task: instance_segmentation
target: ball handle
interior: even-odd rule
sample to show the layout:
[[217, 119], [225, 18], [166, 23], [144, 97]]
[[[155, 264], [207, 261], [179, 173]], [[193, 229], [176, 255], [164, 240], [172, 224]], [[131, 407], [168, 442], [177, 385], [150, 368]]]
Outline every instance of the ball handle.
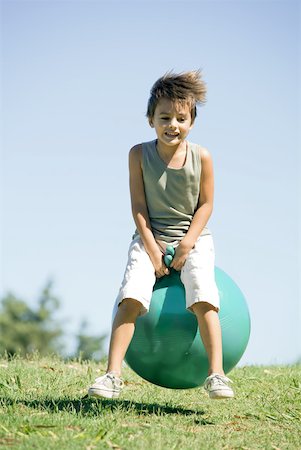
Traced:
[[163, 258], [164, 260], [164, 262], [167, 268], [169, 268], [171, 263], [173, 260], [175, 254], [175, 250], [173, 246], [169, 245], [166, 247], [166, 251], [165, 254]]

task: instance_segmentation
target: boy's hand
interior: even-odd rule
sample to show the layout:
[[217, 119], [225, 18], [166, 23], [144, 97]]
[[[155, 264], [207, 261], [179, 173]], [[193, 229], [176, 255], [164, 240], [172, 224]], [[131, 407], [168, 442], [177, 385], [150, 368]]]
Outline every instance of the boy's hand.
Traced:
[[176, 270], [176, 271], [180, 271], [184, 265], [191, 249], [189, 246], [186, 246], [181, 242], [176, 249], [174, 257], [170, 267]]
[[159, 278], [164, 277], [162, 276], [167, 275], [169, 274], [169, 270], [164, 263], [163, 259], [163, 255], [160, 250], [154, 254], [150, 255], [151, 260], [155, 270], [156, 277]]

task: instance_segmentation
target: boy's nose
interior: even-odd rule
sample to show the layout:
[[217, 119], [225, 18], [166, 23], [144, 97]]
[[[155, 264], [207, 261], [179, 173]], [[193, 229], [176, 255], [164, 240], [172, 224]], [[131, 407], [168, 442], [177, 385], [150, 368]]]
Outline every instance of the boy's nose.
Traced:
[[174, 117], [172, 120], [171, 118], [170, 124], [169, 124], [171, 128], [176, 128], [177, 124], [176, 125], [176, 120]]

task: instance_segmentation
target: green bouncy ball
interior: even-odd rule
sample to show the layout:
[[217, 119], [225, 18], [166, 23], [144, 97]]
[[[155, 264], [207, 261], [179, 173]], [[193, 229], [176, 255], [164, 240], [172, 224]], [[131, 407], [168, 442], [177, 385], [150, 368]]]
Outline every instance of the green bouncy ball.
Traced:
[[[186, 309], [185, 296], [185, 291], [178, 272], [172, 270], [170, 275], [158, 279], [154, 287], [150, 309], [147, 314], [137, 319], [134, 335], [125, 357], [127, 364], [140, 376], [151, 383], [164, 387], [176, 389], [194, 388], [203, 384], [208, 374], [208, 359], [199, 333], [196, 316]], [[248, 308], [242, 292], [232, 279], [222, 270], [215, 266], [215, 277], [220, 297], [220, 308], [219, 315], [222, 331], [224, 372], [228, 373], [238, 362], [242, 356], [247, 346], [250, 334], [250, 318]]]

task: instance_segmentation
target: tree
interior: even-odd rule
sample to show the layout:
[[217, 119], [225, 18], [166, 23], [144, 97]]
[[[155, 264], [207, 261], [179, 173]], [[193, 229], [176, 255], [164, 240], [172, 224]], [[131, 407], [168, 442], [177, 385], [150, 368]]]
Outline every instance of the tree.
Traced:
[[59, 308], [60, 304], [59, 299], [52, 294], [53, 281], [49, 281], [46, 285], [38, 299], [36, 308], [30, 307], [25, 301], [15, 297], [12, 293], [8, 293], [1, 301], [0, 318], [0, 354], [6, 352], [10, 355], [18, 354], [25, 355], [34, 351], [38, 351], [42, 355], [53, 353], [59, 353], [63, 350], [61, 340], [63, 333], [60, 324], [54, 319], [54, 315]]
[[[10, 355], [20, 354], [22, 357], [37, 350], [41, 356], [53, 353], [66, 357], [66, 354], [63, 355], [63, 329], [60, 323], [55, 317], [60, 305], [59, 299], [52, 294], [53, 286], [53, 282], [49, 281], [38, 298], [37, 302], [35, 307], [31, 307], [23, 300], [10, 293], [3, 298], [0, 304], [0, 355], [6, 352]], [[104, 355], [103, 345], [106, 335], [98, 336], [86, 334], [88, 326], [87, 321], [83, 321], [76, 336], [77, 344], [76, 353], [71, 357], [79, 357], [83, 360], [92, 359], [99, 361]]]
[[77, 347], [76, 352], [74, 356], [79, 357], [83, 360], [89, 360], [94, 359], [92, 360], [98, 361], [102, 359], [105, 355], [103, 347], [105, 339], [106, 339], [106, 335], [90, 336], [87, 332], [88, 324], [86, 320], [83, 320], [81, 324], [79, 332], [76, 336], [77, 340]]

